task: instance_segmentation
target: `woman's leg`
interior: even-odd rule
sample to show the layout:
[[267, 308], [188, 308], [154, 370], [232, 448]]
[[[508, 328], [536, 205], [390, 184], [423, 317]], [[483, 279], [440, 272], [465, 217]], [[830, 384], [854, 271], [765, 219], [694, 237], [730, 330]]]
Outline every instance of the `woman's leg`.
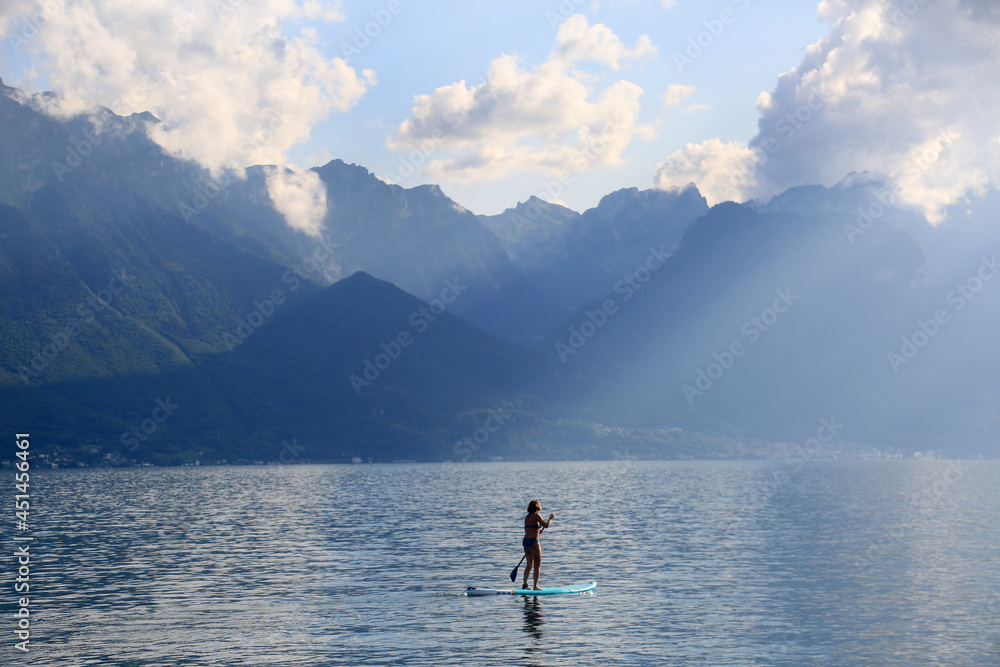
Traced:
[[526, 565], [524, 573], [522, 589], [528, 589], [528, 582], [534, 559], [533, 548], [531, 548], [525, 549], [526, 559]]
[[539, 590], [540, 562], [541, 564], [541, 548], [540, 543], [537, 543], [532, 546], [530, 558], [533, 557], [534, 565], [534, 589]]

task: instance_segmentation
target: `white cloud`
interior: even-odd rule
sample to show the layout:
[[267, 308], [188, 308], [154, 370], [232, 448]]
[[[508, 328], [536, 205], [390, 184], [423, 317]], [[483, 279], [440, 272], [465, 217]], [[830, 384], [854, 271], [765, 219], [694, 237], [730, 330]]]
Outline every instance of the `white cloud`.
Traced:
[[[921, 211], [932, 222], [940, 221], [945, 207], [960, 200], [965, 193], [998, 185], [1000, 130], [1000, 88], [995, 84], [1000, 78], [1000, 13], [995, 2], [984, 0], [936, 0], [932, 2], [885, 3], [880, 0], [827, 0], [819, 5], [820, 16], [831, 23], [830, 35], [808, 49], [800, 65], [780, 77], [774, 90], [758, 97], [759, 132], [749, 143], [759, 165], [744, 187], [744, 195], [765, 198], [793, 186], [810, 183], [832, 185], [851, 172], [867, 170], [893, 177], [901, 188], [901, 202]], [[721, 171], [740, 172], [744, 165], [744, 154], [709, 150]], [[699, 144], [689, 159], [693, 163], [704, 157], [706, 144]], [[656, 178], [674, 182], [663, 165]], [[671, 166], [685, 163], [676, 153], [670, 160]], [[731, 158], [736, 164], [721, 163]]]
[[674, 84], [669, 86], [666, 92], [662, 95], [660, 99], [664, 106], [668, 107], [677, 106], [681, 104], [692, 96], [696, 92], [697, 88], [692, 85]]
[[684, 109], [683, 113], [692, 113], [700, 111], [708, 110], [712, 107], [710, 105], [695, 103], [693, 103]]
[[586, 17], [581, 14], [574, 14], [561, 24], [556, 36], [557, 46], [554, 56], [570, 63], [577, 62], [595, 62], [603, 64], [616, 71], [620, 69], [622, 60], [632, 60], [656, 55], [657, 50], [646, 35], [641, 36], [637, 45], [632, 49], [628, 49], [613, 32], [610, 28], [602, 24], [589, 25]]
[[10, 18], [13, 29], [25, 18], [44, 12], [47, 20], [35, 37], [18, 46], [33, 57], [33, 70], [45, 73], [50, 88], [62, 94], [62, 101], [46, 110], [56, 114], [80, 113], [98, 103], [122, 114], [149, 110], [165, 122], [152, 136], [170, 152], [190, 157], [213, 169], [265, 163], [283, 163], [288, 148], [307, 139], [312, 126], [333, 111], [348, 111], [376, 81], [373, 72], [358, 73], [339, 58], [326, 58], [308, 21], [343, 20], [340, 3], [315, 0], [144, 0], [140, 3], [123, 0], [15, 0], [0, 7], [0, 21]]
[[781, 160], [767, 160], [759, 171], [761, 193], [804, 180], [829, 184], [851, 171], [870, 170], [896, 178], [902, 189], [901, 200], [921, 210], [932, 222], [940, 219], [945, 206], [958, 200], [965, 192], [995, 185], [997, 176], [990, 149], [991, 142], [1000, 135], [1000, 118], [992, 111], [1000, 105], [1000, 43], [996, 39], [1000, 25], [993, 1], [939, 0], [935, 2], [884, 4], [868, 0], [836, 0], [821, 4], [824, 17], [834, 21], [830, 35], [808, 53], [802, 64], [780, 80], [772, 96], [772, 107], [762, 113], [761, 132], [750, 146], [758, 146], [774, 135], [778, 122], [792, 114], [806, 115], [802, 107], [821, 95], [823, 107], [788, 140]]
[[313, 171], [297, 172], [283, 168], [269, 167], [266, 173], [266, 184], [268, 193], [276, 210], [284, 216], [288, 225], [309, 235], [317, 237], [321, 236], [324, 221], [328, 211], [327, 188], [317, 173]]
[[669, 9], [673, 8], [677, 4], [677, 0], [661, 0], [661, 4], [664, 8]]
[[492, 62], [483, 82], [470, 86], [463, 80], [416, 97], [411, 118], [401, 123], [386, 144], [393, 150], [410, 153], [410, 164], [424, 164], [424, 174], [431, 178], [481, 182], [499, 179], [515, 171], [540, 171], [585, 170], [598, 165], [619, 164], [624, 149], [634, 137], [650, 139], [656, 135], [651, 126], [638, 123], [642, 88], [626, 80], [617, 81], [598, 91], [594, 87], [595, 76], [578, 70], [575, 64], [587, 62], [618, 70], [623, 61], [644, 57], [655, 52], [645, 37], [632, 49], [627, 49], [605, 25], [589, 26], [584, 16], [574, 15], [561, 25], [554, 50], [546, 62], [532, 69], [525, 69], [516, 55], [503, 55]]
[[723, 143], [718, 139], [713, 139], [697, 144], [689, 144], [674, 153], [658, 166], [654, 180], [655, 187], [667, 190], [682, 189], [691, 183], [695, 184], [711, 205], [726, 201], [744, 201], [749, 190], [749, 183], [755, 164], [754, 153], [742, 142]]
[[341, 2], [330, 2], [328, 0], [324, 3], [319, 0], [305, 0], [302, 6], [302, 11], [305, 16], [310, 19], [319, 19], [328, 22], [335, 22], [344, 21], [346, 17], [341, 9]]

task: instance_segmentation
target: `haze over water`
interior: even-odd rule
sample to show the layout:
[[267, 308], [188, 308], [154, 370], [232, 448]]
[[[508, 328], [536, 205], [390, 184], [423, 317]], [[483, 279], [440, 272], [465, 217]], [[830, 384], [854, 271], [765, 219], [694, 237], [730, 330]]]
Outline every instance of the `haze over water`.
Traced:
[[[366, 665], [389, 664], [480, 665], [691, 665], [996, 665], [1000, 659], [1000, 463], [930, 461], [777, 463], [621, 462], [248, 467], [53, 471], [36, 475], [31, 665]], [[519, 558], [521, 507], [535, 496], [558, 518], [543, 537], [542, 586], [598, 581], [597, 593], [539, 599], [464, 597], [466, 586], [509, 587], [508, 574]]]

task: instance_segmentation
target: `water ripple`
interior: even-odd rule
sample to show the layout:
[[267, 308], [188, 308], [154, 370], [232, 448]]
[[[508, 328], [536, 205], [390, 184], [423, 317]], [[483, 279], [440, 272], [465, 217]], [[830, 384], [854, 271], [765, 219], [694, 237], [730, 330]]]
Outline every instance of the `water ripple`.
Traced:
[[[1000, 465], [965, 463], [957, 476], [942, 462], [816, 463], [799, 468], [770, 463], [627, 463], [326, 466], [48, 471], [34, 476], [32, 665], [512, 665], [914, 665], [1000, 665], [1000, 493]], [[502, 587], [518, 558], [522, 507], [534, 496], [558, 518], [543, 538], [542, 584], [556, 585], [598, 580], [596, 593], [548, 598], [469, 598], [460, 594], [469, 585]]]

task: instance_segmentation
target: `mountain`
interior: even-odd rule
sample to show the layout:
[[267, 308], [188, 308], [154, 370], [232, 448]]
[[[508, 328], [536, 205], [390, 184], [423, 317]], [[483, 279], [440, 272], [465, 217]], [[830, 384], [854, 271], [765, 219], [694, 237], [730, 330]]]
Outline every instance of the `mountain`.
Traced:
[[545, 201], [536, 196], [531, 196], [528, 200], [493, 216], [479, 216], [480, 221], [497, 235], [511, 259], [520, 267], [529, 269], [543, 264], [550, 259], [561, 239], [570, 233], [570, 228], [582, 218], [580, 214], [563, 206]]
[[[81, 179], [42, 185], [31, 191], [31, 203], [25, 207], [0, 206], [0, 229], [5, 236], [0, 244], [0, 326], [4, 343], [0, 352], [0, 390], [5, 408], [2, 421], [7, 428], [43, 427], [50, 445], [76, 452], [82, 449], [101, 451], [111, 438], [145, 421], [161, 399], [180, 403], [188, 423], [202, 425], [198, 437], [187, 443], [175, 442], [178, 452], [203, 446], [228, 447], [244, 435], [232, 412], [193, 362], [200, 355], [220, 353], [240, 344], [239, 322], [254, 315], [259, 303], [293, 303], [318, 287], [307, 280], [288, 286], [289, 269], [258, 250], [253, 241], [240, 245], [189, 222], [128, 187], [113, 171], [89, 173], [80, 168]], [[95, 197], [90, 187], [96, 180], [102, 183]], [[95, 151], [95, 161], [108, 157]]]
[[605, 196], [596, 207], [579, 215], [563, 207], [545, 202], [535, 197], [499, 215], [479, 218], [498, 235], [516, 265], [547, 299], [561, 306], [564, 312], [573, 310], [606, 292], [622, 277], [630, 274], [642, 265], [652, 248], [668, 256], [674, 251], [685, 230], [708, 210], [707, 202], [694, 185], [679, 191], [624, 189]]
[[[0, 329], [5, 343], [0, 354], [0, 394], [7, 408], [1, 419], [8, 430], [41, 424], [54, 461], [120, 461], [271, 460], [276, 439], [286, 431], [332, 440], [312, 450], [316, 460], [341, 460], [345, 455], [443, 457], [450, 439], [480, 433], [491, 409], [515, 415], [519, 425], [489, 439], [495, 451], [527, 457], [575, 456], [574, 448], [631, 439], [585, 423], [607, 413], [564, 404], [568, 388], [594, 380], [498, 339], [542, 331], [559, 316], [513, 266], [496, 238], [478, 219], [431, 186], [407, 190], [381, 182], [364, 169], [336, 161], [315, 170], [327, 188], [331, 204], [323, 239], [290, 229], [269, 201], [266, 168], [249, 168], [241, 178], [213, 175], [195, 164], [166, 155], [146, 134], [158, 120], [145, 113], [122, 119], [106, 110], [59, 121], [38, 110], [49, 98], [0, 90], [0, 142], [13, 169], [0, 176], [5, 203], [0, 204]], [[402, 332], [419, 308], [431, 308], [442, 324], [413, 344], [413, 349], [372, 390], [354, 394], [349, 375], [365, 377], [365, 359], [377, 359], [389, 328]], [[385, 282], [351, 271], [369, 265], [426, 297], [426, 305]], [[496, 323], [492, 336], [455, 317], [475, 312]], [[310, 381], [289, 387], [288, 368]], [[332, 337], [302, 336], [326, 325]], [[702, 442], [696, 438], [683, 444], [695, 452]], [[475, 453], [463, 440], [462, 456]], [[345, 278], [326, 291], [324, 283]], [[326, 377], [342, 378], [328, 388]]]
[[448, 280], [458, 280], [469, 287], [450, 310], [493, 334], [518, 343], [540, 339], [565, 313], [601, 293], [623, 273], [633, 270], [651, 245], [670, 253], [684, 228], [708, 207], [694, 188], [679, 192], [625, 190], [606, 196], [599, 206], [581, 215], [534, 198], [505, 215], [491, 217], [475, 216], [432, 185], [406, 189], [380, 181], [364, 168], [337, 160], [312, 170], [327, 188], [328, 209], [320, 239], [291, 228], [276, 210], [268, 192], [268, 179], [274, 167], [254, 167], [241, 172], [211, 173], [194, 163], [167, 155], [147, 135], [147, 128], [160, 123], [148, 113], [122, 118], [105, 109], [67, 119], [55, 119], [41, 110], [53, 97], [28, 95], [4, 86], [0, 90], [0, 157], [13, 166], [8, 174], [0, 174], [0, 200], [14, 207], [30, 207], [39, 196], [58, 199], [72, 193], [81, 206], [88, 198], [100, 203], [125, 195], [147, 201], [150, 206], [286, 266], [316, 283], [329, 284], [360, 270], [389, 281], [421, 299], [432, 300]]
[[[421, 301], [389, 283], [358, 272], [328, 288], [287, 315], [269, 324], [232, 355], [219, 355], [205, 360], [204, 369], [250, 431], [277, 442], [292, 436], [311, 447], [310, 457], [326, 460], [346, 460], [353, 456], [383, 458], [454, 458], [453, 444], [490, 422], [492, 447], [500, 452], [497, 439], [506, 443], [515, 426], [546, 410], [538, 397], [545, 396], [547, 405], [556, 402], [562, 369], [538, 353], [523, 350], [481, 331], [456, 316]], [[445, 299], [459, 299], [463, 287], [450, 282]]]
[[312, 171], [326, 189], [329, 208], [320, 237], [290, 228], [268, 195], [270, 166], [214, 175], [194, 163], [166, 155], [146, 134], [159, 121], [147, 113], [121, 118], [106, 110], [59, 121], [42, 112], [47, 96], [28, 97], [0, 83], [0, 154], [12, 167], [0, 174], [0, 426], [10, 431], [43, 430], [45, 455], [71, 462], [273, 461], [292, 451], [297, 460], [523, 458], [693, 457], [761, 455], [772, 441], [798, 443], [836, 428], [838, 442], [892, 449], [990, 455], [1000, 427], [1000, 361], [993, 348], [1000, 322], [999, 193], [970, 194], [935, 228], [896, 200], [885, 178], [853, 173], [837, 185], [796, 187], [765, 202], [727, 203], [710, 208], [694, 186], [675, 192], [631, 189], [611, 193], [583, 214], [533, 198], [497, 216], [475, 216], [432, 186], [406, 189], [380, 181], [364, 168], [335, 160]]
[[[578, 396], [576, 400], [612, 403], [623, 421], [639, 418], [641, 410], [655, 410], [662, 421], [690, 428], [721, 429], [734, 436], [803, 443], [815, 436], [824, 419], [843, 425], [837, 437], [847, 442], [907, 449], [917, 446], [970, 454], [993, 453], [990, 444], [998, 431], [996, 361], [987, 331], [997, 331], [1000, 290], [979, 292], [975, 319], [971, 314], [973, 302], [956, 291], [956, 283], [928, 280], [929, 274], [974, 276], [992, 271], [990, 258], [981, 256], [964, 263], [964, 274], [937, 266], [930, 270], [922, 246], [907, 229], [917, 229], [917, 216], [902, 208], [887, 207], [857, 233], [859, 210], [878, 212], [872, 205], [881, 189], [879, 182], [850, 179], [832, 188], [811, 186], [793, 189], [762, 205], [720, 204], [690, 227], [673, 257], [651, 272], [647, 283], [623, 283], [569, 317], [548, 339], [550, 353], [609, 379], [609, 393]], [[617, 400], [625, 389], [644, 397], [641, 402]]]
[[472, 214], [444, 195], [435, 185], [406, 189], [380, 181], [365, 169], [336, 160], [313, 170], [326, 186], [329, 207], [321, 239], [312, 237], [287, 225], [268, 195], [267, 178], [273, 168], [255, 167], [239, 173], [212, 174], [195, 163], [168, 156], [145, 134], [148, 126], [160, 122], [147, 113], [122, 118], [105, 109], [64, 120], [52, 118], [41, 111], [47, 96], [30, 97], [0, 84], [0, 155], [12, 169], [0, 175], [0, 201], [19, 208], [31, 207], [39, 198], [58, 202], [71, 197], [77, 207], [102, 207], [104, 201], [127, 197], [145, 200], [150, 207], [292, 268], [311, 281], [327, 284], [361, 270], [390, 281], [422, 299], [431, 300], [453, 279], [469, 286], [451, 310], [490, 331], [511, 340], [526, 340], [546, 332], [557, 320], [552, 309], [508, 259], [498, 239]]
[[[450, 305], [450, 310], [490, 332], [516, 342], [540, 335], [555, 323], [551, 309], [510, 260], [495, 235], [480, 223], [477, 217], [446, 196], [437, 186], [423, 186], [407, 189], [381, 181], [364, 168], [335, 160], [313, 170], [326, 186], [329, 209], [323, 224], [321, 245], [335, 249], [323, 268], [323, 276], [333, 282], [359, 271], [387, 280], [421, 299], [432, 300], [444, 289], [447, 281], [459, 281], [468, 287], [461, 298]], [[252, 168], [246, 180], [234, 182], [212, 204], [211, 211], [230, 211], [242, 221], [243, 228], [267, 240], [285, 253], [307, 262], [317, 243], [283, 224], [273, 209], [267, 192], [266, 171]]]

